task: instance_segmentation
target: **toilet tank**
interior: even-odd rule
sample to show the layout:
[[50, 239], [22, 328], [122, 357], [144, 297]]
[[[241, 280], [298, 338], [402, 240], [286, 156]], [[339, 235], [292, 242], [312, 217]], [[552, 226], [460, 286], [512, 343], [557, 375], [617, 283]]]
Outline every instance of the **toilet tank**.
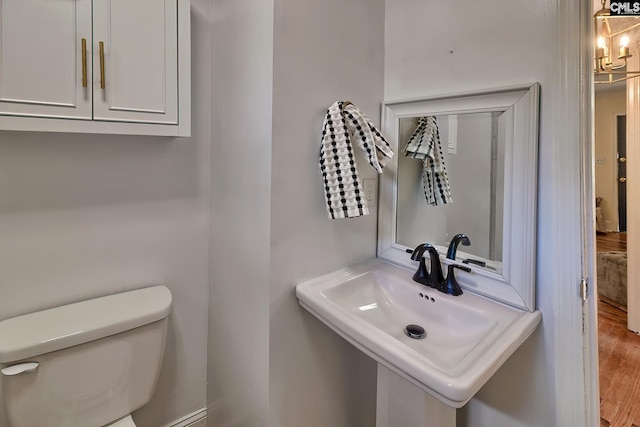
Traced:
[[89, 300], [17, 317], [0, 322], [0, 379], [4, 404], [11, 427], [101, 427], [125, 416], [148, 402], [153, 394], [164, 352], [168, 316], [171, 310], [172, 295], [164, 285], [147, 288]]

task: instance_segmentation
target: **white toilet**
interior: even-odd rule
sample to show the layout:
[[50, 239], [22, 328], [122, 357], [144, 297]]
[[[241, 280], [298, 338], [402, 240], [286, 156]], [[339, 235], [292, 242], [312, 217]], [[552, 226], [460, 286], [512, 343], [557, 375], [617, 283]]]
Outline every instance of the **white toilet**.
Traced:
[[80, 302], [0, 321], [0, 381], [2, 385], [2, 395], [10, 427], [135, 427], [130, 413], [144, 405], [151, 399], [163, 357], [168, 317], [170, 313], [172, 297], [169, 289], [163, 286], [156, 286]]

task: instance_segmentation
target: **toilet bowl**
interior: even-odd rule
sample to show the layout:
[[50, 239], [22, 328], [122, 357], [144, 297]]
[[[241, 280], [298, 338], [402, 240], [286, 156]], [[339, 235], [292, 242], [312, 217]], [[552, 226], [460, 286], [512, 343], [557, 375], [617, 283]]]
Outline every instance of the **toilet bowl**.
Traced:
[[17, 317], [0, 322], [0, 378], [4, 407], [11, 427], [134, 427], [135, 423], [129, 414], [150, 401], [157, 381], [164, 351], [168, 317], [170, 313], [172, 297], [169, 289], [162, 285], [89, 300]]

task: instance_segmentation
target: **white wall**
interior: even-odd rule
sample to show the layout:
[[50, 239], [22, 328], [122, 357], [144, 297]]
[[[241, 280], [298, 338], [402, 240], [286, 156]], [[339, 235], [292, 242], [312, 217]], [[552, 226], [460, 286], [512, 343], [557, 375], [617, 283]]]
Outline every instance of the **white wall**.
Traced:
[[556, 425], [556, 374], [554, 341], [557, 333], [553, 320], [560, 302], [553, 302], [554, 288], [558, 286], [558, 265], [553, 258], [559, 231], [552, 228], [556, 201], [544, 195], [561, 193], [563, 189], [558, 187], [557, 171], [550, 168], [560, 141], [553, 140], [551, 125], [553, 112], [545, 94], [554, 90], [549, 55], [554, 29], [554, 3], [542, 0], [491, 1], [479, 2], [464, 1], [436, 2], [421, 2], [414, 0], [386, 1], [385, 74], [385, 99], [393, 100], [517, 85], [538, 81], [542, 84], [538, 235], [539, 254], [537, 289], [537, 303], [543, 314], [543, 322], [536, 332], [510, 359], [468, 405], [459, 412], [459, 426], [489, 426], [494, 427], [535, 426], [546, 427]]
[[[376, 238], [376, 208], [368, 216], [354, 219], [332, 220], [327, 216], [318, 161], [322, 124], [326, 110], [335, 100], [350, 100], [378, 124], [383, 84], [384, 0], [275, 0], [274, 63], [271, 223], [270, 351], [269, 427], [337, 427], [374, 426], [375, 419], [376, 364], [343, 340], [298, 305], [293, 290], [299, 281], [375, 256]], [[375, 171], [363, 161], [358, 164], [361, 178], [375, 177]], [[364, 160], [362, 153], [357, 153], [358, 159]]]
[[[378, 123], [382, 95], [384, 3], [360, 0], [323, 2], [301, 1], [213, 1], [212, 218], [211, 288], [209, 330], [208, 419], [215, 426], [346, 427], [373, 425], [375, 421], [375, 364], [298, 306], [294, 293], [296, 282], [375, 255], [376, 208], [369, 217], [350, 220], [328, 220], [326, 211], [318, 162], [322, 121], [327, 107], [336, 99], [350, 99]], [[362, 165], [361, 176], [374, 178], [375, 172]]]
[[617, 128], [616, 115], [626, 115], [626, 85], [622, 85], [619, 90], [597, 92], [595, 98], [595, 114], [594, 118], [595, 136], [595, 155], [596, 159], [595, 172], [595, 186], [596, 196], [603, 197], [602, 210], [607, 227], [607, 231], [618, 231], [618, 205], [617, 162]]
[[213, 29], [212, 126], [211, 284], [209, 326], [208, 386], [207, 403], [209, 408], [208, 423], [216, 427], [235, 426], [268, 426], [269, 348], [269, 287], [271, 176], [271, 132], [272, 124], [273, 0], [212, 0]]
[[[164, 361], [156, 392], [151, 403], [133, 416], [140, 427], [156, 427], [164, 425], [205, 406], [206, 333], [207, 321], [210, 144], [209, 140], [210, 100], [209, 6], [207, 0], [192, 0], [193, 104], [193, 137], [186, 139], [147, 137], [0, 132], [0, 270], [2, 277], [0, 304], [0, 319], [89, 298], [154, 284], [166, 284], [172, 290], [174, 301]], [[0, 413], [0, 426], [8, 425]]]

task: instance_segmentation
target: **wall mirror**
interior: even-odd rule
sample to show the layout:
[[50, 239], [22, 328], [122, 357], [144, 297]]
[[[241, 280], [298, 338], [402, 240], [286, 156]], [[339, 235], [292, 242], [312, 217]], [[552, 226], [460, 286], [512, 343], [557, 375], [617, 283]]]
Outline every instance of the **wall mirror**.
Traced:
[[[383, 131], [397, 154], [380, 179], [380, 194], [378, 256], [403, 266], [416, 267], [407, 251], [422, 243], [430, 243], [437, 247], [443, 264], [464, 263], [472, 269], [471, 273], [455, 273], [463, 288], [529, 311], [535, 310], [535, 274], [539, 88], [538, 83], [522, 87], [384, 103], [383, 108]], [[424, 171], [423, 157], [414, 155], [416, 144], [421, 146], [417, 151], [423, 153], [434, 134], [440, 142], [435, 169], [443, 168], [435, 179]], [[445, 259], [449, 241], [458, 233], [465, 233], [471, 241], [471, 246], [459, 245], [455, 260]], [[422, 180], [426, 176], [431, 177], [432, 187]], [[440, 180], [446, 170], [446, 180]]]

